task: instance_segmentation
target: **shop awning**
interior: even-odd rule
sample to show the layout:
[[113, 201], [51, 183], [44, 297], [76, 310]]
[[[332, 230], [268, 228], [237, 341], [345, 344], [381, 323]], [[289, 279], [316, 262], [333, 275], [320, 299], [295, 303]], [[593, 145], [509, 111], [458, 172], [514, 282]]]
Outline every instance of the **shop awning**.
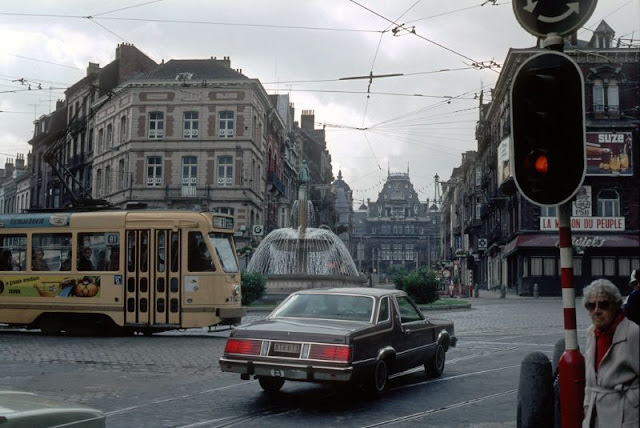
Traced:
[[[601, 234], [572, 234], [573, 245], [585, 248], [636, 248], [640, 249], [640, 236], [636, 235], [623, 235], [617, 234], [613, 235]], [[550, 248], [557, 247], [559, 242], [558, 233], [553, 234], [528, 234], [520, 235], [508, 242], [503, 249], [503, 257], [521, 249], [538, 248]]]

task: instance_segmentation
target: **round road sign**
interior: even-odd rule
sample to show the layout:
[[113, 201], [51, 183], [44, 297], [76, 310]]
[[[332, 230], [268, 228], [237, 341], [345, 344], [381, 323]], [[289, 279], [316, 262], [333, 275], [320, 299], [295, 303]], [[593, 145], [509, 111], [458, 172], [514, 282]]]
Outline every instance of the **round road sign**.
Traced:
[[530, 33], [539, 37], [545, 37], [550, 33], [555, 33], [564, 36], [572, 32], [582, 26], [589, 18], [592, 14], [595, 8], [597, 0], [512, 0], [513, 9], [517, 19], [521, 26]]

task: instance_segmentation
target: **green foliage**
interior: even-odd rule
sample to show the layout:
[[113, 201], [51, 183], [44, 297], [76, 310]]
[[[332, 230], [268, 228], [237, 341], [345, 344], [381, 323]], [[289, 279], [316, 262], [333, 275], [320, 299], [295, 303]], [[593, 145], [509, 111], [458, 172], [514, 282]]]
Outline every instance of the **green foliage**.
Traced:
[[264, 295], [266, 288], [266, 277], [258, 272], [245, 272], [243, 271], [241, 275], [241, 283], [242, 305], [248, 305], [259, 299]]
[[394, 283], [396, 289], [400, 290], [404, 290], [406, 283], [408, 275], [408, 274], [404, 268], [400, 268], [393, 272], [392, 275], [392, 279]]
[[422, 267], [415, 271], [408, 273], [399, 271], [394, 277], [396, 288], [404, 290], [416, 303], [423, 304], [431, 303], [439, 299], [439, 292], [438, 294], [439, 283], [438, 279], [434, 272], [426, 267]]

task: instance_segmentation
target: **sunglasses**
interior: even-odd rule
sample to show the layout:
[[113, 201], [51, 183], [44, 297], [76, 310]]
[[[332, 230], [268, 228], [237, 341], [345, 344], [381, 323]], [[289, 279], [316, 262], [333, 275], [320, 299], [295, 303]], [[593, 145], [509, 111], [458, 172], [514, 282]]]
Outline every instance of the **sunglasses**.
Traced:
[[597, 302], [591, 302], [585, 303], [585, 307], [590, 311], [594, 311], [597, 307], [601, 310], [608, 310], [612, 304], [614, 302], [608, 301], [601, 301]]

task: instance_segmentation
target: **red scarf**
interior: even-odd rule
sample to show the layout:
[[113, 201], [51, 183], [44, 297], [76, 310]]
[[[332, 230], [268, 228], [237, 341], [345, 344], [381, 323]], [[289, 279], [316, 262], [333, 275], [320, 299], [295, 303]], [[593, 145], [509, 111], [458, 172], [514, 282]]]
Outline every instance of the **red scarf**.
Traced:
[[615, 319], [610, 327], [605, 330], [601, 330], [597, 328], [593, 330], [595, 335], [596, 341], [596, 350], [595, 371], [597, 372], [601, 361], [604, 356], [610, 347], [612, 343], [613, 337], [616, 329], [619, 323], [623, 320], [624, 316], [622, 313], [619, 313]]

